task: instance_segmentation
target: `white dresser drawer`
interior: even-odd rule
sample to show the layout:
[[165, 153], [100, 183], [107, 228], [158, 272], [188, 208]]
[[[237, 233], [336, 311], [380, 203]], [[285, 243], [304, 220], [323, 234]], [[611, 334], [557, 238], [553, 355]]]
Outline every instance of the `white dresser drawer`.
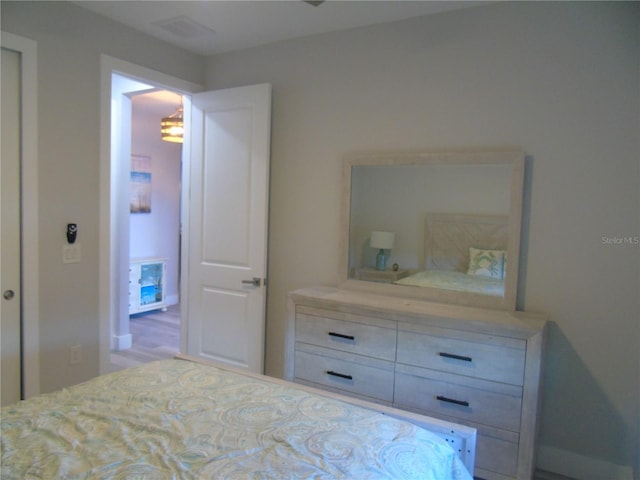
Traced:
[[397, 364], [395, 376], [395, 389], [394, 404], [400, 408], [415, 408], [425, 411], [499, 428], [507, 429], [513, 432], [519, 432], [522, 401], [522, 388], [509, 385]]
[[491, 472], [515, 478], [517, 471], [518, 445], [518, 441], [512, 441], [494, 436], [484, 434], [479, 428], [478, 433], [478, 440], [476, 454], [476, 469], [482, 469], [488, 472], [481, 478], [488, 478], [497, 477], [497, 475], [491, 475]]
[[[335, 312], [316, 311], [318, 314], [311, 315], [306, 313], [297, 313], [296, 318], [296, 341], [338, 350], [353, 353], [394, 361], [396, 349], [396, 334], [395, 323], [392, 328], [333, 318], [326, 316]], [[317, 315], [325, 313], [321, 316]]]
[[473, 377], [521, 386], [524, 380], [525, 353], [526, 342], [521, 340], [460, 331], [400, 323], [398, 329], [397, 361], [401, 363]]
[[452, 422], [466, 425], [477, 429], [477, 439], [474, 478], [490, 480], [503, 480], [507, 477], [511, 478], [516, 476], [519, 443], [520, 437], [519, 433], [462, 420], [448, 415], [442, 415], [419, 408], [413, 408], [405, 407], [406, 410]]
[[297, 344], [295, 354], [295, 378], [337, 389], [389, 402], [393, 401], [394, 366], [393, 362], [355, 355], [305, 344]]

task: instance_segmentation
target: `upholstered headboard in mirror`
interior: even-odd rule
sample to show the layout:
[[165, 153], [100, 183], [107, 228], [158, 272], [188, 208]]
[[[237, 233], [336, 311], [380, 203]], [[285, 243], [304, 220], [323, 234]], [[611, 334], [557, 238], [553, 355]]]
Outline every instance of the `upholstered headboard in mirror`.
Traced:
[[504, 215], [473, 215], [451, 214], [427, 214], [425, 224], [425, 270], [441, 270], [467, 272], [469, 265], [469, 249], [472, 248], [485, 250], [506, 251], [508, 240], [508, 217]]
[[425, 225], [425, 263], [424, 270], [417, 271], [396, 280], [392, 283], [400, 285], [478, 294], [495, 297], [504, 297], [506, 254], [508, 235], [508, 217], [499, 215], [427, 214]]
[[[524, 168], [524, 155], [523, 151], [498, 151], [361, 154], [348, 157], [344, 163], [343, 217], [340, 267], [344, 281], [341, 287], [410, 298], [422, 298], [441, 302], [515, 310], [517, 292]], [[455, 271], [468, 275], [470, 260], [468, 250], [471, 246], [481, 251], [476, 257], [488, 262], [488, 255], [497, 257], [488, 272], [478, 268], [471, 273], [491, 278], [495, 285], [477, 290], [475, 278], [462, 278], [462, 285], [469, 280], [474, 287], [434, 285], [410, 278], [421, 271], [446, 271], [450, 269], [450, 256], [455, 256]], [[388, 257], [384, 271], [375, 263], [378, 250], [370, 241], [372, 234], [377, 231], [394, 233], [393, 247], [383, 251]], [[437, 215], [432, 212], [454, 212]]]

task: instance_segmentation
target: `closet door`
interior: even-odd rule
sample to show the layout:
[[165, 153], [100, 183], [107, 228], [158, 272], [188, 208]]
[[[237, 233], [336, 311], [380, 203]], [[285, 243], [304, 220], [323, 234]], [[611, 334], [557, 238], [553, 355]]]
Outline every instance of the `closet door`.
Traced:
[[21, 62], [20, 53], [2, 47], [1, 102], [1, 164], [0, 168], [1, 216], [1, 290], [2, 294], [0, 318], [1, 358], [1, 405], [8, 405], [19, 401], [21, 397], [21, 271], [20, 265], [21, 253], [20, 230], [21, 199], [20, 188], [21, 181], [20, 172], [20, 99], [21, 91], [20, 86]]

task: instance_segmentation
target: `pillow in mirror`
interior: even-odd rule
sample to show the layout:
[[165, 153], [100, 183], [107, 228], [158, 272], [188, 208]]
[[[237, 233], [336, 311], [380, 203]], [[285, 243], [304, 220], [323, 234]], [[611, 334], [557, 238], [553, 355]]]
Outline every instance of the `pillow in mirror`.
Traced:
[[477, 275], [500, 279], [504, 279], [504, 267], [506, 251], [504, 250], [489, 250], [470, 247], [469, 250], [469, 267], [467, 271], [468, 275]]

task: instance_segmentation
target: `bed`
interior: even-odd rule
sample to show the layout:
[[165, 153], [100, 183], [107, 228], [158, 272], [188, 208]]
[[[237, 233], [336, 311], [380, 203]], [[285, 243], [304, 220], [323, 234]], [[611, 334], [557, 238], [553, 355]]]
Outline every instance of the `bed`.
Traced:
[[418, 287], [426, 287], [465, 292], [500, 297], [504, 296], [504, 287], [508, 226], [508, 217], [500, 215], [427, 214], [425, 224], [425, 240], [424, 244], [425, 270], [417, 272], [396, 281], [395, 284]]
[[159, 361], [101, 376], [79, 385], [36, 397], [2, 409], [1, 431], [2, 479], [68, 478], [215, 479], [397, 479], [470, 480], [475, 450], [475, 429], [353, 399], [272, 378], [207, 364], [187, 357]]

